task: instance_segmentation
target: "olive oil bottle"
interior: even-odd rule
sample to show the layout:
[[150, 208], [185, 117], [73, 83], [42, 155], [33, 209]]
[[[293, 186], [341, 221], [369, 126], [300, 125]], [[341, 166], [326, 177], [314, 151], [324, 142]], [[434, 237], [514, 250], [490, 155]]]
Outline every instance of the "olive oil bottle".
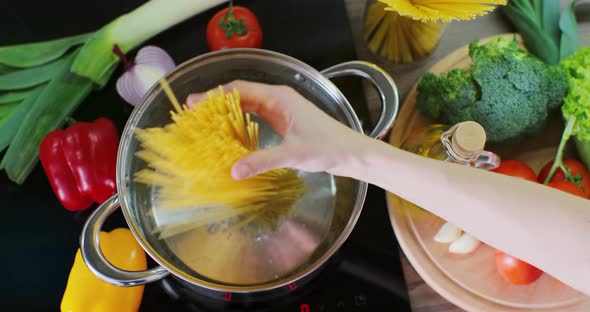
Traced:
[[[441, 124], [432, 124], [417, 130], [402, 144], [401, 148], [408, 151], [422, 156], [440, 160], [488, 170], [496, 168], [500, 163], [500, 157], [493, 153], [485, 150], [486, 136], [484, 128], [478, 123], [471, 121], [465, 121], [452, 126]], [[437, 242], [444, 244], [449, 244], [448, 251], [454, 254], [468, 254], [476, 250], [481, 243], [477, 238], [465, 232], [449, 222], [445, 222], [439, 229], [433, 239]]]
[[401, 148], [405, 150], [422, 156], [439, 160], [467, 165], [488, 170], [496, 168], [500, 162], [500, 158], [495, 154], [484, 150], [486, 139], [486, 134], [484, 128], [478, 123], [471, 121], [466, 121], [451, 126], [443, 124], [433, 124], [420, 128], [411, 134], [402, 145]]

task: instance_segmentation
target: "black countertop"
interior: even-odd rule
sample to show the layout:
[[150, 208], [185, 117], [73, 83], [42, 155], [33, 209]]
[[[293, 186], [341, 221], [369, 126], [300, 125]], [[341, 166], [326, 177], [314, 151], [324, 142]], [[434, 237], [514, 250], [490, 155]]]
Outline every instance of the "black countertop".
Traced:
[[[26, 182], [20, 187], [11, 182], [0, 171], [0, 202], [3, 224], [0, 228], [0, 266], [3, 270], [0, 286], [0, 310], [7, 311], [58, 311], [78, 242], [80, 231], [89, 211], [74, 213], [65, 210], [56, 199], [39, 164]], [[337, 0], [295, 0], [275, 1], [252, 0], [234, 2], [246, 6], [257, 15], [264, 33], [263, 48], [284, 53], [299, 59], [320, 70], [335, 64], [356, 58], [344, 2]], [[130, 0], [77, 1], [72, 0], [32, 1], [11, 1], [0, 1], [0, 46], [14, 44], [41, 41], [96, 30], [118, 16], [135, 8], [146, 1]], [[206, 23], [220, 6], [190, 19], [166, 31], [147, 42], [165, 49], [178, 64], [197, 55], [208, 52], [205, 36]], [[104, 116], [113, 119], [121, 132], [132, 109], [117, 95], [114, 84], [121, 73], [120, 67], [104, 90], [93, 92], [82, 104], [74, 115], [75, 119], [88, 121]], [[347, 97], [365, 124], [370, 123], [360, 82], [357, 78], [339, 78], [335, 82]], [[171, 308], [172, 301], [161, 290], [159, 285], [148, 285], [145, 290], [141, 311], [160, 311]], [[373, 214], [376, 219], [387, 218], [382, 191], [371, 186], [363, 214]], [[354, 231], [384, 231], [394, 237], [388, 221], [375, 227], [369, 224]], [[117, 213], [106, 223], [105, 230], [127, 226], [121, 214]], [[391, 252], [397, 254], [397, 244], [393, 241]], [[393, 270], [402, 275], [398, 262]], [[378, 206], [369, 212], [369, 206]], [[405, 289], [399, 290], [404, 295]]]

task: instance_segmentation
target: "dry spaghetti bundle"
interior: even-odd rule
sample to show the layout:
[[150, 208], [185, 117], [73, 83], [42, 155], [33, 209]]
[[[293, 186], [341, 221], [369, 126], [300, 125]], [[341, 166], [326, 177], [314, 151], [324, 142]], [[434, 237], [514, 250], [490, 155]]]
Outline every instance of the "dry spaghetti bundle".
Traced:
[[400, 15], [410, 17], [414, 19], [427, 22], [432, 21], [436, 21], [449, 22], [455, 20], [470, 20], [488, 13], [494, 10], [497, 5], [506, 5], [507, 0], [378, 0], [388, 6], [386, 10], [398, 12]]
[[385, 57], [397, 63], [409, 63], [429, 55], [436, 47], [440, 39], [446, 23], [456, 20], [470, 20], [493, 11], [497, 5], [505, 5], [508, 0], [378, 0], [368, 7], [365, 25], [365, 37], [369, 43], [368, 47], [372, 52]]
[[365, 38], [368, 42], [368, 46], [371, 51], [388, 59], [396, 63], [408, 63], [424, 57], [430, 54], [437, 45], [444, 27], [443, 24], [436, 22], [426, 22], [412, 19], [411, 17], [401, 16], [398, 12], [386, 10], [386, 5], [380, 2], [376, 2], [370, 6], [367, 13], [365, 29]]
[[161, 213], [184, 215], [180, 220], [164, 226], [158, 229], [162, 238], [181, 233], [201, 226], [223, 222], [238, 227], [254, 223], [265, 226], [274, 227], [281, 216], [288, 214], [296, 200], [306, 191], [304, 184], [295, 171], [287, 169], [277, 169], [243, 180], [234, 180], [231, 175], [231, 168], [235, 162], [258, 148], [258, 124], [241, 111], [239, 93], [235, 90], [227, 94], [220, 86], [217, 91], [208, 92], [206, 99], [190, 108], [179, 104], [166, 83], [161, 82], [175, 108], [171, 113], [172, 123], [162, 127], [143, 129], [137, 129], [136, 133], [142, 149], [135, 154], [147, 163], [147, 168], [137, 172], [135, 178], [137, 182], [154, 186], [156, 191], [156, 203]]

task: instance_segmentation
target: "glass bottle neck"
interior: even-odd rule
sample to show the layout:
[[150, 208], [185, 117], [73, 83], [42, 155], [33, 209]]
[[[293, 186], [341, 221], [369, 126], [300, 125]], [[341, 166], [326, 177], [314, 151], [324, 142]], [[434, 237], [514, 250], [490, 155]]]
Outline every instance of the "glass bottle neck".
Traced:
[[[440, 139], [446, 152], [447, 156], [445, 161], [466, 165], [487, 170], [493, 169], [499, 166], [500, 162], [500, 157], [494, 153], [488, 151], [484, 151], [483, 148], [472, 150], [463, 148], [454, 135], [461, 124], [457, 124], [442, 133]], [[483, 140], [480, 145], [483, 147], [485, 143], [485, 135], [480, 139]]]

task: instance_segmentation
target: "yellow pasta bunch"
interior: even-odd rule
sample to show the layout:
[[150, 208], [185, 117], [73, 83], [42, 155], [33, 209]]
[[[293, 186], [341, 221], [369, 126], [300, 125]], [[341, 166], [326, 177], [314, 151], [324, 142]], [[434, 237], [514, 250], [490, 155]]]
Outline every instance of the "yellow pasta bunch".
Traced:
[[365, 37], [368, 42], [368, 47], [372, 52], [383, 56], [396, 63], [409, 63], [429, 55], [435, 48], [439, 41], [446, 23], [455, 20], [469, 20], [486, 14], [495, 9], [496, 5], [505, 5], [508, 0], [378, 0], [368, 8], [365, 26]]
[[294, 203], [305, 191], [304, 184], [295, 171], [287, 169], [277, 169], [243, 180], [234, 180], [231, 175], [231, 168], [235, 162], [258, 148], [258, 124], [251, 119], [249, 114], [244, 114], [241, 109], [238, 90], [226, 94], [221, 87], [215, 92], [209, 92], [206, 99], [190, 108], [185, 105], [181, 107], [166, 83], [162, 83], [175, 108], [171, 113], [173, 122], [163, 127], [137, 129], [136, 134], [142, 149], [135, 154], [147, 163], [147, 168], [136, 173], [135, 178], [137, 182], [155, 186], [157, 193], [156, 201], [160, 210], [169, 213], [189, 210], [193, 212], [193, 218], [160, 230], [167, 236], [183, 232], [189, 229], [220, 222], [229, 221], [239, 226], [256, 222], [260, 225], [273, 227], [280, 217], [290, 212]]
[[396, 63], [408, 63], [424, 57], [430, 54], [436, 46], [444, 26], [443, 24], [435, 22], [423, 22], [401, 15], [394, 11], [386, 10], [387, 6], [384, 3], [376, 2], [369, 7], [366, 20], [365, 29], [365, 37], [368, 42], [368, 46], [371, 51], [388, 59]]
[[436, 21], [449, 22], [453, 20], [470, 20], [478, 16], [484, 15], [494, 10], [496, 5], [506, 5], [507, 0], [378, 0], [388, 5], [387, 10], [398, 12], [400, 15], [413, 18], [413, 19], [427, 22]]

